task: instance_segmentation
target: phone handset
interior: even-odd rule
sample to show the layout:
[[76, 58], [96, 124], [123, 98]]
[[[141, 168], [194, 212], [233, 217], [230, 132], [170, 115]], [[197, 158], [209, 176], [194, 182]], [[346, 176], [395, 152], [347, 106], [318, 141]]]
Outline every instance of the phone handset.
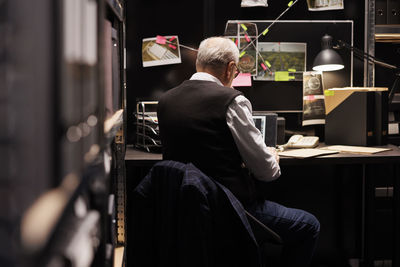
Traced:
[[313, 148], [319, 145], [319, 137], [315, 136], [307, 136], [297, 135], [293, 135], [288, 141], [287, 143], [279, 147], [279, 150], [283, 151], [286, 148]]

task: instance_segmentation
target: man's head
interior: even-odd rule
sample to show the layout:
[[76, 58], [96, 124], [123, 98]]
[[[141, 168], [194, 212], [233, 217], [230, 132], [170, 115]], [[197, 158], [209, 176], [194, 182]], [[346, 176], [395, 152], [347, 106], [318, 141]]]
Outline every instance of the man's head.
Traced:
[[229, 39], [222, 37], [212, 37], [201, 41], [199, 48], [196, 63], [196, 68], [198, 72], [206, 72], [216, 77], [221, 81], [223, 85], [230, 87], [233, 79], [238, 71], [237, 66], [239, 59], [239, 51], [236, 45]]

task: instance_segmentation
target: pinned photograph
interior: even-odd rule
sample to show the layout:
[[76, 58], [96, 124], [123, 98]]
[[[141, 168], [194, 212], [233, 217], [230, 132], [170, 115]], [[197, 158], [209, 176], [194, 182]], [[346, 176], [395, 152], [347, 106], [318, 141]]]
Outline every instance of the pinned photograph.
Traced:
[[306, 57], [307, 45], [306, 43], [274, 42], [259, 42], [258, 44], [259, 54], [257, 68], [257, 76], [253, 79], [257, 80], [270, 81], [303, 81], [303, 73], [306, 69]]
[[241, 73], [250, 73], [252, 77], [257, 75], [258, 47], [257, 49], [258, 43], [257, 38], [258, 34], [258, 30], [255, 23], [234, 21], [229, 21], [226, 25], [224, 34], [226, 38], [230, 38], [237, 45], [240, 52], [239, 59], [238, 67]]
[[178, 36], [158, 36], [154, 38], [147, 38], [143, 39], [142, 48], [142, 57], [143, 67], [147, 67], [172, 64], [177, 64], [181, 63], [180, 47], [179, 45]]
[[[239, 42], [240, 46], [239, 50], [243, 52], [240, 53], [238, 67], [241, 73], [249, 73], [253, 76], [257, 75], [257, 65], [256, 63], [258, 59], [257, 58], [257, 42], [255, 41], [255, 37], [251, 37], [245, 36], [247, 37], [241, 37]], [[240, 49], [246, 47], [249, 42], [255, 42], [251, 45], [246, 48], [243, 51]]]
[[256, 7], [254, 6], [268, 7], [268, 3], [267, 0], [242, 0], [241, 3], [241, 7]]
[[335, 10], [344, 9], [344, 0], [307, 0], [308, 8], [309, 11], [316, 11]]
[[303, 126], [321, 124], [325, 124], [325, 97], [323, 91], [322, 72], [304, 72], [303, 75], [303, 119], [302, 124]]
[[[254, 77], [257, 73], [257, 68], [256, 64], [257, 60], [257, 42], [255, 36], [250, 36], [247, 34], [236, 36], [225, 36], [230, 39], [235, 43], [238, 48], [240, 52], [239, 57], [239, 61], [237, 65], [239, 70], [241, 74], [249, 74]], [[251, 41], [255, 42], [248, 46], [247, 46]]]

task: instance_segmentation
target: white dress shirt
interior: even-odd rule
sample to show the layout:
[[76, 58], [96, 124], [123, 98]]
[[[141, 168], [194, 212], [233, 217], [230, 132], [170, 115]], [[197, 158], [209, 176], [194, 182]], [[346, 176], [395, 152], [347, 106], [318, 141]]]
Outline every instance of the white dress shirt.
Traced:
[[[227, 124], [231, 132], [240, 154], [246, 166], [258, 180], [267, 181], [271, 181], [279, 177], [281, 173], [280, 167], [274, 155], [270, 152], [265, 143], [259, 130], [255, 126], [252, 116], [252, 107], [250, 101], [242, 95], [239, 95], [232, 101], [227, 110], [226, 118]], [[198, 72], [193, 74], [190, 80], [203, 80], [212, 81], [222, 86], [223, 86], [219, 79], [205, 72]]]

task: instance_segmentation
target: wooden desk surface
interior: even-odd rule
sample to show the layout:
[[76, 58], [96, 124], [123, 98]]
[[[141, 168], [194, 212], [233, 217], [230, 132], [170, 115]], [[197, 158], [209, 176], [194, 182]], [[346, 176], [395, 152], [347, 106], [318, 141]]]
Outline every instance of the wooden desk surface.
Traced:
[[[280, 165], [291, 165], [314, 164], [360, 164], [387, 163], [400, 162], [400, 147], [393, 145], [380, 146], [382, 147], [391, 149], [391, 150], [383, 152], [372, 154], [363, 154], [341, 153], [310, 158], [300, 159], [285, 157], [280, 157]], [[146, 152], [136, 149], [131, 146], [127, 146], [126, 151], [125, 160], [134, 165], [149, 165], [153, 164], [158, 161], [162, 160], [162, 155], [158, 153], [150, 153]], [[322, 147], [323, 143], [319, 146]]]

